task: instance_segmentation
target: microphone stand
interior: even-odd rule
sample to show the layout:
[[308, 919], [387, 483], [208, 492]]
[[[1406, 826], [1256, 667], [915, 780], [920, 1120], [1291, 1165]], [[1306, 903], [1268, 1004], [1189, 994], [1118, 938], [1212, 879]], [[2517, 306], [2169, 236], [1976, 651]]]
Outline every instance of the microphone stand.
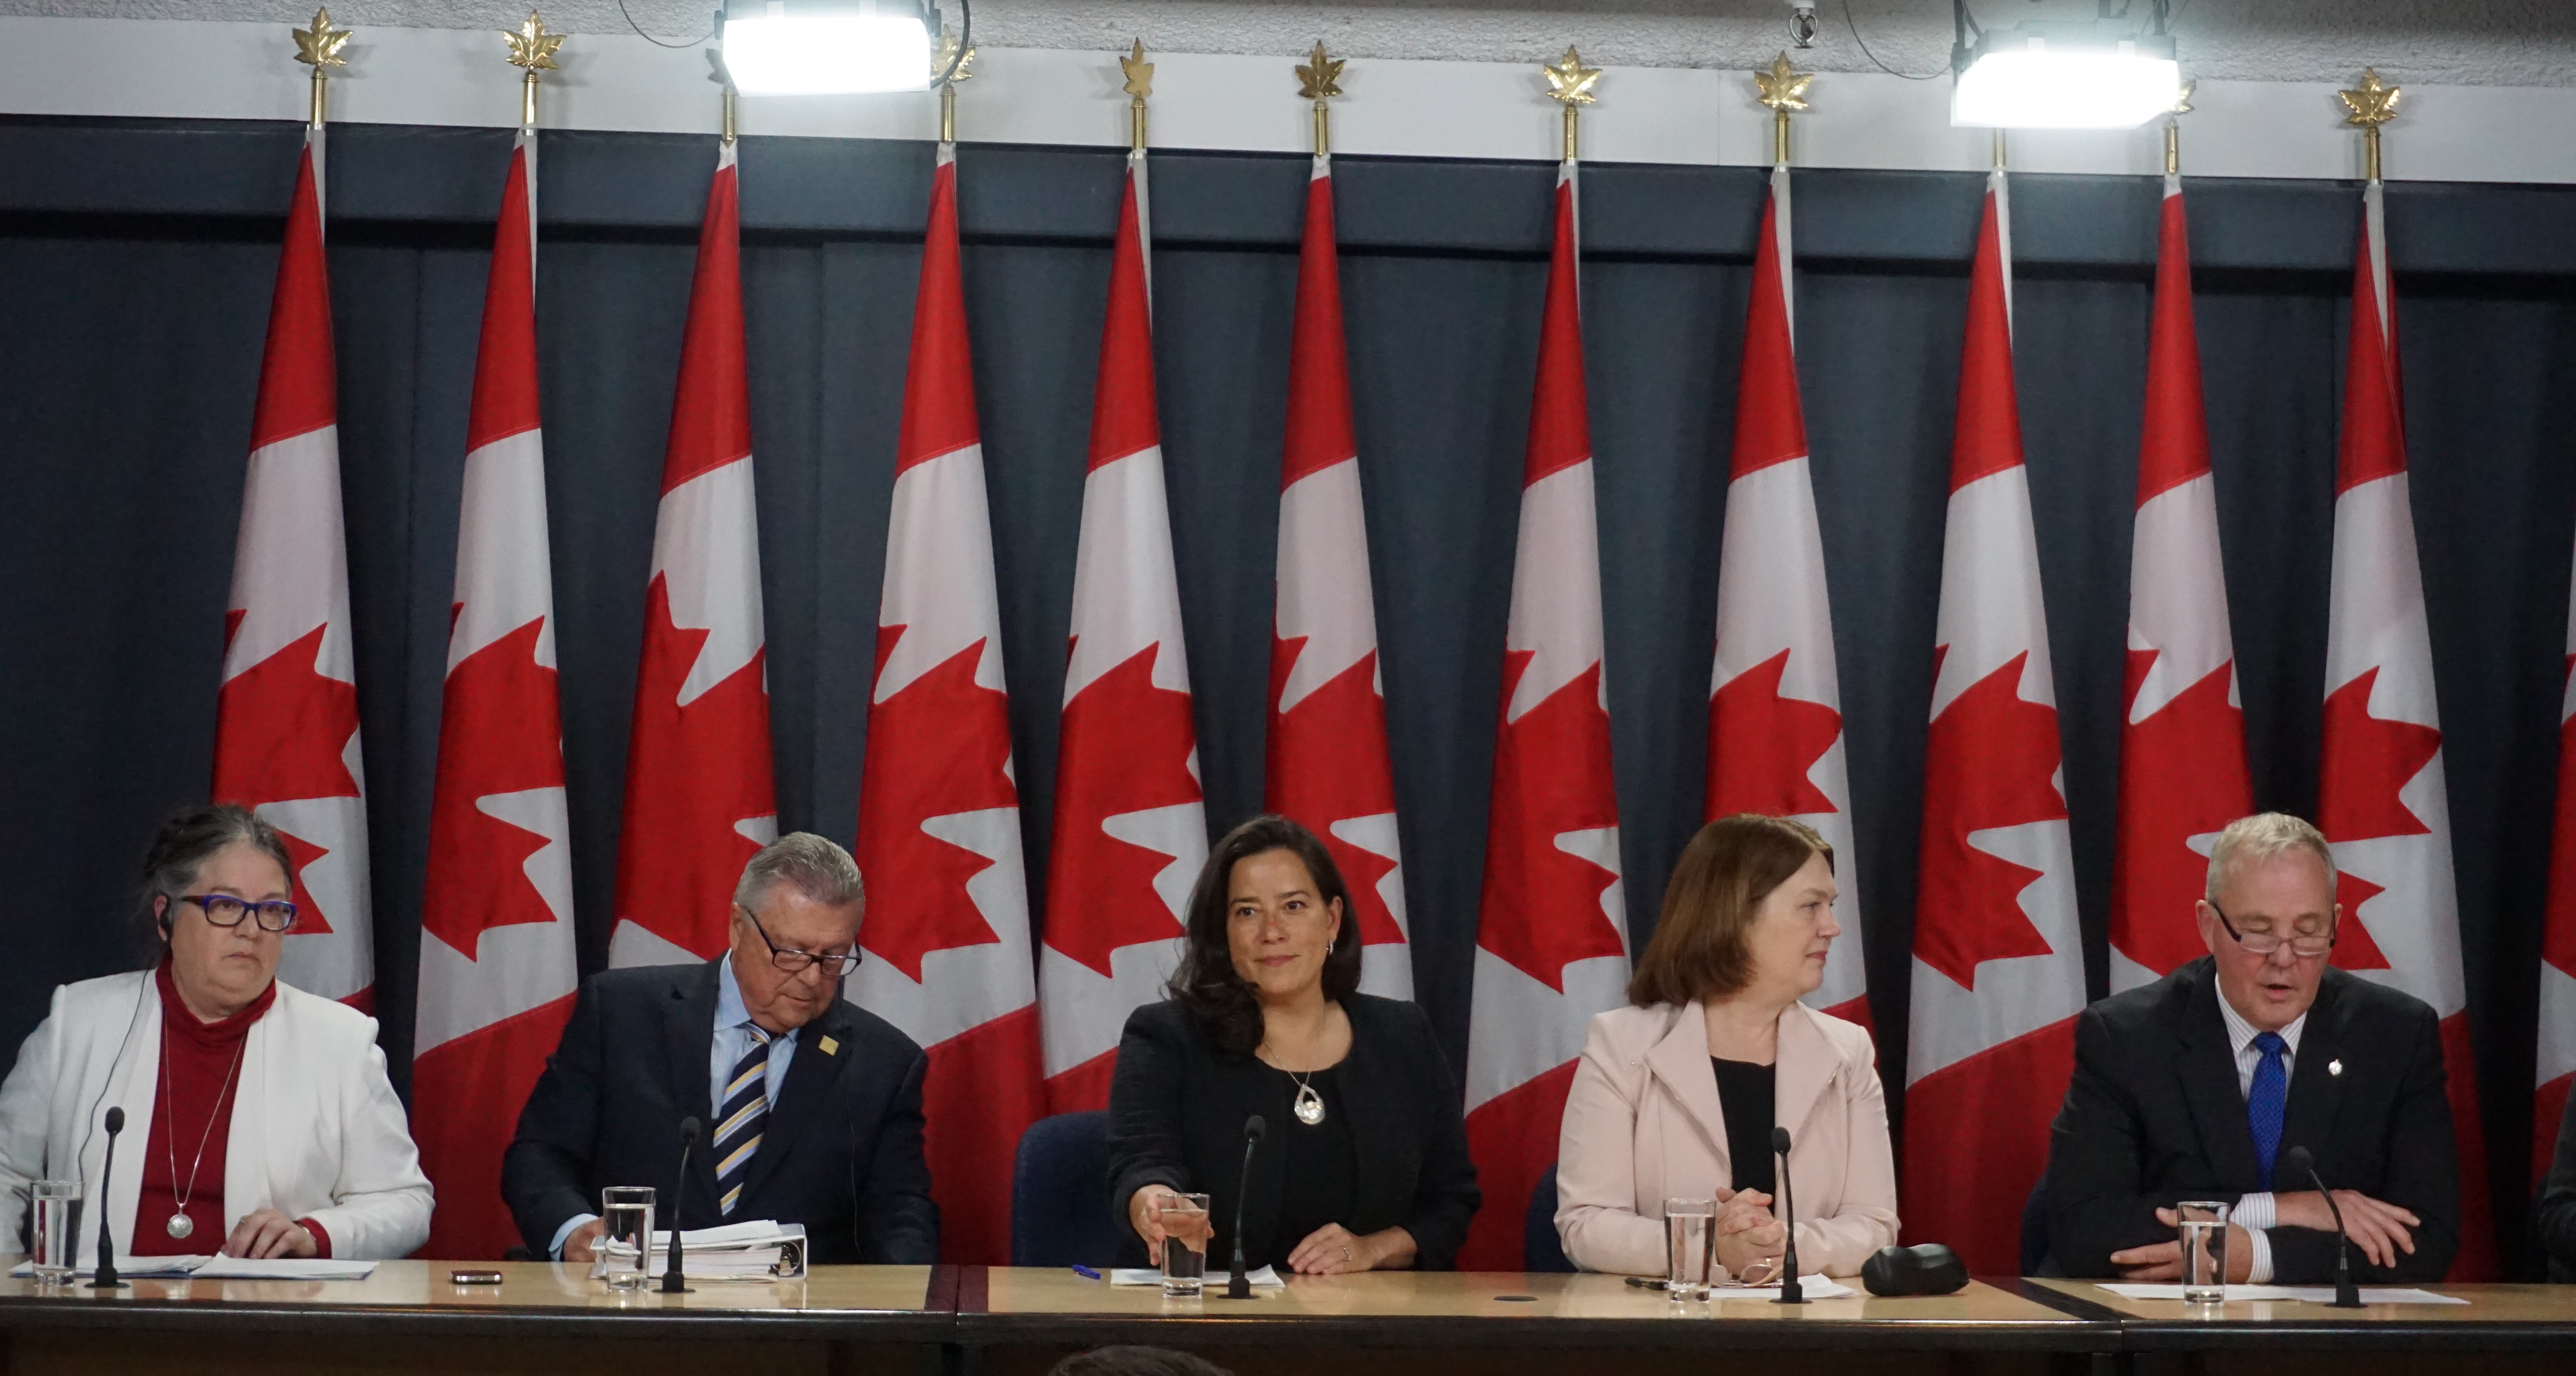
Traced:
[[2336, 1225], [2337, 1235], [2337, 1251], [2334, 1277], [2335, 1295], [2330, 1307], [2356, 1309], [2364, 1307], [2359, 1295], [2359, 1289], [2349, 1267], [2349, 1242], [2339, 1208], [2314, 1166], [2313, 1156], [2300, 1148], [2299, 1154], [2307, 1168], [2306, 1173], [2314, 1186], [2326, 1202]]
[[[682, 1237], [683, 1206], [690, 1153], [700, 1134], [701, 1124], [697, 1116], [683, 1118], [680, 1127], [681, 1156], [679, 1175], [675, 1187], [666, 1269], [660, 1283], [660, 1293], [668, 1296], [692, 1292], [685, 1283]], [[640, 1242], [649, 1248], [649, 1235]]]
[[1266, 1133], [1266, 1121], [1259, 1113], [1247, 1117], [1244, 1132], [1244, 1157], [1239, 1179], [1237, 1198], [1238, 1207], [1232, 1235], [1232, 1271], [1225, 1294], [1227, 1299], [1246, 1300], [1253, 1298], [1247, 1272], [1244, 1248], [1244, 1223], [1248, 1205], [1249, 1176], [1256, 1148]]
[[125, 1113], [121, 1106], [109, 1107], [104, 1119], [107, 1140], [100, 1182], [99, 1232], [94, 1276], [89, 1288], [95, 1291], [110, 1291], [128, 1288], [120, 1279], [114, 1261], [114, 1243], [110, 1226], [110, 1211], [105, 1205], [109, 1183], [112, 1179], [113, 1154], [115, 1142], [125, 1123]]
[[1800, 1305], [1806, 1303], [1801, 1284], [1794, 1232], [1794, 1206], [1788, 1157], [1791, 1146], [1791, 1135], [1785, 1126], [1774, 1126], [1772, 1144], [1778, 1166], [1777, 1173], [1785, 1224], [1787, 1229], [1780, 1294], [1774, 1302], [1786, 1305]]

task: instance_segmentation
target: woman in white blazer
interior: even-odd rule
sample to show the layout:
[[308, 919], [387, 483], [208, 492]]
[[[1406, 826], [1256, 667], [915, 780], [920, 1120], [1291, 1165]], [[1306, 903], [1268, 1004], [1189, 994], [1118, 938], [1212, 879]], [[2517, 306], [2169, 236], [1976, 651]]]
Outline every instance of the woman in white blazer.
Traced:
[[[93, 1202], [102, 1188], [108, 1109], [125, 1110], [113, 1178], [104, 1179], [104, 1210], [121, 1256], [221, 1253], [254, 1257], [401, 1258], [427, 1240], [434, 1200], [367, 1015], [275, 980], [282, 945], [297, 916], [291, 858], [277, 830], [247, 809], [227, 804], [188, 808], [163, 825], [144, 866], [148, 913], [165, 953], [152, 969], [60, 986], [0, 1091], [0, 1183], [23, 1202], [33, 1179], [78, 1179]], [[95, 1222], [81, 1227], [80, 1265], [94, 1262]]]
[[1897, 1240], [1896, 1188], [1883, 1099], [1870, 1036], [1863, 1027], [1804, 1007], [1798, 1000], [1818, 987], [1834, 937], [1832, 850], [1812, 829], [1794, 821], [1743, 813], [1708, 824], [1688, 845], [1668, 886], [1662, 918], [1629, 986], [1632, 1005], [1593, 1018], [1562, 1120], [1556, 1222], [1567, 1257], [1586, 1270], [1660, 1276], [1666, 1268], [1665, 1198], [1717, 1199], [1717, 1261], [1734, 1279], [1775, 1280], [1788, 1236], [1773, 1204], [1778, 1164], [1769, 1145], [1774, 1127], [1789, 1128], [1788, 1174], [1802, 1271], [1854, 1275], [1869, 1255]]

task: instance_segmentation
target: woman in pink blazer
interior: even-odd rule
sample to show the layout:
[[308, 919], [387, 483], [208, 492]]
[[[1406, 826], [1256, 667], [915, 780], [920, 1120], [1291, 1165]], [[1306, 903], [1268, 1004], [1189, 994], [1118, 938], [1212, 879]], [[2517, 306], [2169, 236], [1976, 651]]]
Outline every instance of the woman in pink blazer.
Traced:
[[1562, 1120], [1556, 1222], [1566, 1254], [1584, 1270], [1659, 1276], [1667, 1265], [1663, 1205], [1666, 1197], [1717, 1199], [1717, 1261], [1734, 1279], [1774, 1280], [1788, 1238], [1773, 1209], [1777, 1160], [1768, 1147], [1774, 1124], [1791, 1132], [1790, 1174], [1802, 1271], [1854, 1275], [1868, 1256], [1897, 1239], [1896, 1188], [1882, 1092], [1869, 1033], [1858, 1025], [1811, 1010], [1797, 1000], [1818, 987], [1837, 926], [1831, 846], [1797, 821], [1741, 813], [1710, 823], [1686, 847], [1667, 890], [1662, 917], [1628, 988], [1632, 1005], [1594, 1017]]

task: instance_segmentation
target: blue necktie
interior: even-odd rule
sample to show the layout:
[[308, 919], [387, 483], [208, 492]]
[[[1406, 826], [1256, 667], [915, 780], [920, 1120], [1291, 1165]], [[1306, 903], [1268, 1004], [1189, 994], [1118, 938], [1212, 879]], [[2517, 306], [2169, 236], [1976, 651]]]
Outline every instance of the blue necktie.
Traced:
[[765, 1084], [770, 1037], [757, 1024], [745, 1024], [753, 1044], [736, 1065], [727, 1083], [713, 1142], [716, 1154], [720, 1212], [728, 1216], [733, 1212], [762, 1139], [768, 1110]]
[[2287, 1089], [2287, 1078], [2284, 1057], [2288, 1047], [2282, 1036], [2266, 1030], [2255, 1037], [2252, 1044], [2262, 1053], [2247, 1094], [2247, 1113], [2258, 1161], [2260, 1186], [2263, 1192], [2272, 1191], [2274, 1167], [2283, 1131]]

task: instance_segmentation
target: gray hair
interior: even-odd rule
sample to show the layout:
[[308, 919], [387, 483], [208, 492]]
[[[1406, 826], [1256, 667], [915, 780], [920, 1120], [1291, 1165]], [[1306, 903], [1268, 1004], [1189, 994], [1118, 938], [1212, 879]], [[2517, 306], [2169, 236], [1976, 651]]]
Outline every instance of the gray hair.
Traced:
[[2204, 897], [2215, 907], [2230, 869], [2259, 864], [2294, 851], [2304, 850], [2316, 855], [2323, 864], [2329, 893], [2337, 887], [2338, 871], [2329, 843], [2315, 826], [2300, 817], [2270, 811], [2238, 819], [2222, 830], [2211, 849]]
[[746, 865], [734, 894], [734, 902], [754, 911], [773, 885], [788, 883], [808, 900], [830, 906], [865, 903], [862, 877], [851, 855], [832, 840], [810, 833], [792, 831], [760, 850]]
[[142, 947], [156, 964], [167, 943], [161, 929], [162, 915], [154, 911], [156, 899], [174, 902], [194, 888], [207, 861], [235, 845], [247, 845], [276, 862], [292, 889], [296, 879], [296, 865], [277, 827], [248, 808], [235, 803], [217, 802], [187, 806], [167, 817], [154, 836], [141, 866], [140, 935]]

